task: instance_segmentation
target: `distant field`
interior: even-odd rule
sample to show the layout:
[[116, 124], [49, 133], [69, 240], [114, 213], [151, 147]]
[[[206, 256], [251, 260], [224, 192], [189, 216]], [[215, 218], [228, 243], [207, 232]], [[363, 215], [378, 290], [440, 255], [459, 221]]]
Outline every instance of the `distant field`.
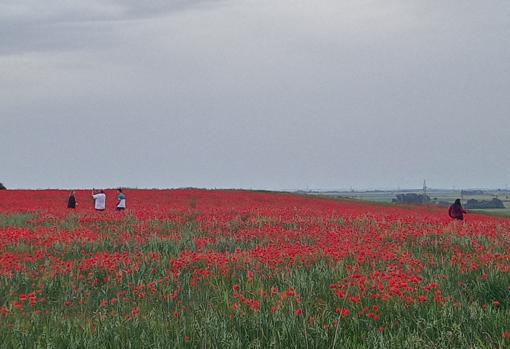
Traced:
[[[431, 191], [427, 193], [429, 195], [433, 202], [440, 203], [440, 202], [451, 203], [458, 198], [462, 198], [463, 203], [470, 199], [483, 200], [490, 200], [494, 198], [500, 199], [504, 204], [506, 208], [504, 209], [481, 209], [471, 210], [469, 211], [485, 214], [501, 216], [510, 216], [510, 195], [505, 192], [489, 191], [481, 195], [467, 195], [461, 196], [460, 191], [448, 190], [442, 191]], [[404, 193], [404, 191], [379, 191], [353, 192], [342, 192], [324, 192], [320, 194], [323, 195], [341, 197], [384, 203], [391, 203], [397, 194]], [[421, 191], [417, 189], [416, 193], [421, 193]]]
[[469, 211], [473, 212], [487, 214], [491, 215], [502, 216], [506, 216], [510, 217], [510, 208], [506, 208], [504, 209], [488, 209], [472, 210]]

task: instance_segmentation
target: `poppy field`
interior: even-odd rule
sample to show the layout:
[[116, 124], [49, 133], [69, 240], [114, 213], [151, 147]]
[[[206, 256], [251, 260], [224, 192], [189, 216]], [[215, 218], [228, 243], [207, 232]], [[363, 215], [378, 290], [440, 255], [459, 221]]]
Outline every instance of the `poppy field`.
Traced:
[[76, 191], [78, 208], [66, 209], [68, 192], [55, 190], [0, 190], [0, 348], [171, 348], [175, 347], [264, 348], [510, 348], [510, 219], [468, 214], [464, 222], [452, 221], [443, 207], [408, 207], [264, 192], [183, 189], [179, 190], [126, 190], [127, 211], [115, 211], [115, 190], [107, 190], [107, 211], [94, 211], [89, 191]]

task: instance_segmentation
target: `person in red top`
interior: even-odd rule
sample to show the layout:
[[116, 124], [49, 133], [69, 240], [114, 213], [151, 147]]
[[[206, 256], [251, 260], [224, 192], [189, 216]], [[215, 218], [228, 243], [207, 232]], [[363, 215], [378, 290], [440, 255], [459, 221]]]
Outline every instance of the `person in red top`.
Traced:
[[464, 218], [464, 214], [466, 214], [468, 212], [464, 210], [461, 204], [460, 199], [456, 199], [454, 203], [449, 208], [449, 209], [448, 213], [451, 218], [459, 220], [463, 220]]

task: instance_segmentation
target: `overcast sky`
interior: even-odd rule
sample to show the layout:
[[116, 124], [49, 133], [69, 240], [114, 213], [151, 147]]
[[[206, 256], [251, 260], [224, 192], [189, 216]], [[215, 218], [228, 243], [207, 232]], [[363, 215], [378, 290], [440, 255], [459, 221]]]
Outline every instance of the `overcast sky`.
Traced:
[[425, 178], [429, 187], [505, 187], [510, 181], [510, 1], [504, 0], [202, 0], [137, 1], [133, 0], [0, 0], [0, 180], [9, 188], [76, 188], [129, 186], [146, 187], [206, 187], [286, 189], [303, 188], [390, 188], [421, 187]]

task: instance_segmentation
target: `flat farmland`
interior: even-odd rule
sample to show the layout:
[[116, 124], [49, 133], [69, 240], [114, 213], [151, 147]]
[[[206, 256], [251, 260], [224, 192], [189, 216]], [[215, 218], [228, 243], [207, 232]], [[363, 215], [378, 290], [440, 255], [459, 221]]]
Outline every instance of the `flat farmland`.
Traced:
[[66, 209], [67, 192], [55, 190], [26, 191], [0, 190], [0, 346], [8, 348], [196, 348], [497, 348], [510, 347], [510, 219], [469, 213], [466, 222], [452, 222], [441, 207], [409, 207], [279, 193], [188, 189], [184, 190], [126, 190], [128, 209], [123, 212], [115, 211], [115, 190], [107, 191], [107, 211], [94, 211], [89, 191], [77, 191], [78, 209]]
[[[503, 202], [505, 208], [499, 209], [475, 209], [470, 211], [477, 213], [484, 214], [502, 216], [510, 216], [510, 196], [508, 191], [489, 190], [481, 194], [461, 195], [460, 191], [456, 190], [431, 190], [426, 193], [432, 200], [431, 204], [435, 204], [442, 206], [453, 203], [457, 198], [461, 198], [464, 203], [471, 199], [482, 201], [489, 201], [496, 197]], [[397, 194], [408, 193], [414, 193], [421, 194], [422, 190], [409, 191], [395, 191], [378, 190], [374, 191], [327, 191], [309, 192], [310, 194], [329, 197], [361, 200], [373, 202], [386, 203], [392, 203], [392, 200], [395, 199]]]

